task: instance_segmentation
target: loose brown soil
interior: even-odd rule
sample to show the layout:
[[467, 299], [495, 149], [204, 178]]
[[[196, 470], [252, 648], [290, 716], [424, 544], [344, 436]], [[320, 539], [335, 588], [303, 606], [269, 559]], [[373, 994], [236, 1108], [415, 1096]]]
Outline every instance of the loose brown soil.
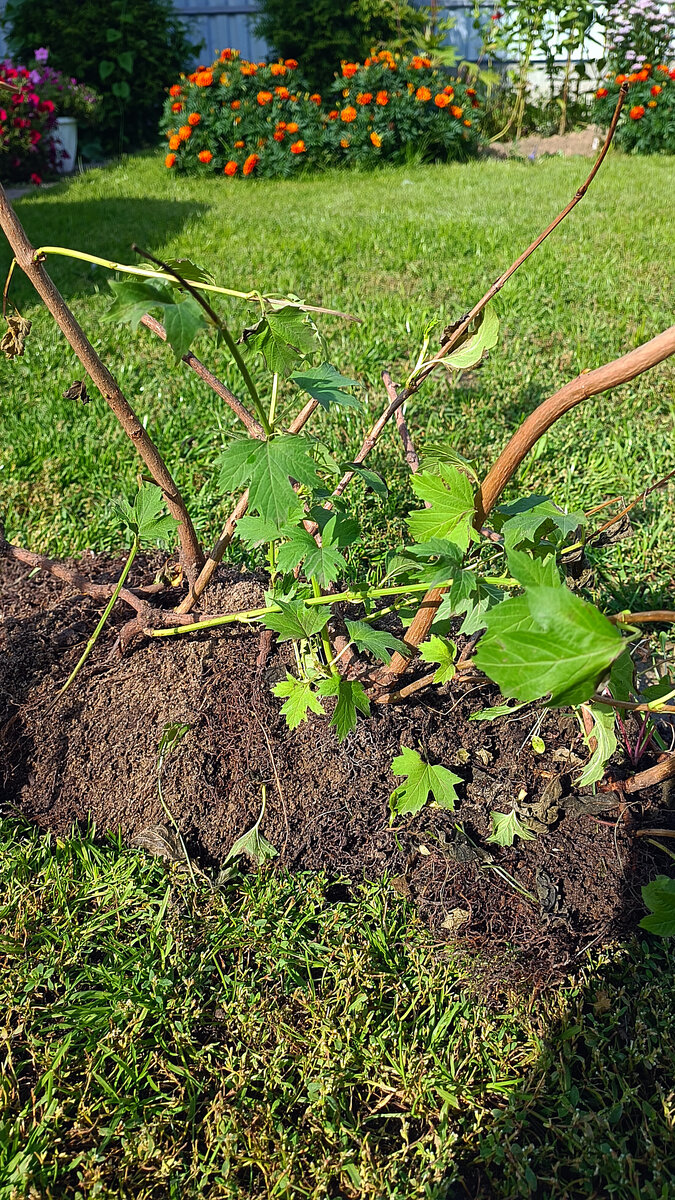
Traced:
[[[640, 886], [657, 871], [653, 849], [633, 837], [634, 823], [649, 808], [648, 825], [668, 824], [668, 796], [654, 788], [623, 816], [571, 782], [588, 756], [573, 717], [548, 711], [538, 731], [547, 748], [542, 755], [532, 752], [535, 710], [495, 722], [468, 722], [470, 714], [498, 701], [493, 687], [458, 682], [397, 707], [376, 707], [341, 746], [325, 718], [314, 717], [290, 733], [269, 687], [293, 662], [289, 646], [274, 648], [264, 669], [257, 668], [260, 632], [233, 627], [142, 644], [121, 659], [110, 655], [127, 610], [121, 608], [70, 692], [55, 703], [57, 689], [73, 667], [98, 617], [99, 608], [61, 583], [6, 559], [0, 560], [0, 800], [4, 814], [16, 811], [61, 836], [91, 816], [99, 833], [119, 829], [130, 843], [151, 826], [168, 824], [157, 795], [157, 750], [168, 722], [186, 722], [191, 728], [165, 766], [164, 795], [192, 857], [207, 871], [216, 874], [235, 840], [257, 820], [263, 783], [269, 800], [261, 832], [278, 849], [281, 868], [325, 870], [338, 879], [391, 878], [393, 889], [415, 901], [438, 941], [481, 953], [488, 977], [544, 982], [569, 969], [587, 947], [625, 936], [641, 914]], [[456, 813], [431, 808], [390, 825], [389, 795], [399, 781], [391, 773], [391, 761], [403, 745], [419, 748], [429, 761], [447, 766], [463, 779]], [[505, 849], [485, 845], [492, 809], [507, 811], [522, 791], [542, 832], [535, 840]], [[209, 607], [230, 612], [259, 603], [265, 578], [221, 568], [220, 580], [209, 596]], [[120, 565], [91, 557], [78, 565], [98, 582], [114, 581]], [[137, 567], [131, 586], [153, 581], [152, 563]], [[631, 773], [618, 762], [614, 773]]]
[[487, 152], [491, 157], [508, 158], [530, 158], [534, 159], [544, 156], [553, 156], [572, 157], [576, 156], [595, 157], [603, 143], [606, 131], [595, 125], [590, 125], [583, 129], [570, 131], [562, 135], [529, 135], [518, 140], [509, 140], [491, 144]]

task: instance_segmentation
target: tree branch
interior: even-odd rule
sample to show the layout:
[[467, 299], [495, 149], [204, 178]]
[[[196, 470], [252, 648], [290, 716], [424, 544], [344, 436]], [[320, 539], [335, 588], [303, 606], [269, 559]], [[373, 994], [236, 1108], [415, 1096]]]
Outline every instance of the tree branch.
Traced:
[[113, 376], [97, 354], [41, 263], [34, 261], [35, 251], [5, 194], [4, 189], [0, 185], [0, 226], [6, 236], [18, 265], [33, 285], [88, 374], [102, 395], [148, 469], [155, 483], [161, 488], [170, 512], [179, 523], [178, 529], [183, 563], [188, 579], [192, 579], [203, 562], [203, 555], [183, 499], [161, 455], [126, 399]]

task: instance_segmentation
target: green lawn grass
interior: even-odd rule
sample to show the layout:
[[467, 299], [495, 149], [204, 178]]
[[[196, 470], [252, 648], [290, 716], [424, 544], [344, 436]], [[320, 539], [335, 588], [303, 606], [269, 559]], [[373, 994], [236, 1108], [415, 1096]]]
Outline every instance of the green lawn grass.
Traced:
[[[82, 835], [64, 842], [42, 838], [9, 816], [0, 827], [0, 1197], [305, 1198], [605, 1197], [667, 1200], [675, 1188], [673, 1125], [673, 952], [654, 938], [581, 961], [577, 981], [546, 996], [517, 998], [501, 1011], [488, 1010], [470, 989], [470, 972], [430, 942], [414, 911], [382, 880], [341, 892], [321, 877], [263, 872], [214, 893], [140, 853]], [[160, 255], [190, 255], [230, 285], [292, 292], [364, 317], [360, 327], [325, 321], [328, 359], [365, 382], [370, 415], [383, 405], [382, 367], [401, 379], [432, 316], [444, 324], [462, 314], [577, 189], [589, 167], [580, 160], [482, 163], [241, 186], [168, 177], [156, 159], [140, 158], [25, 199], [16, 206], [34, 244], [62, 244], [131, 261], [132, 240]], [[502, 341], [485, 365], [457, 389], [435, 378], [409, 408], [409, 423], [418, 444], [442, 437], [486, 467], [523, 416], [559, 384], [652, 336], [672, 321], [672, 160], [634, 160], [610, 158], [587, 198], [501, 295]], [[0, 495], [9, 538], [55, 555], [119, 546], [110, 502], [135, 486], [138, 465], [100, 400], [81, 407], [61, 395], [82, 372], [24, 282], [11, 292], [34, 326], [24, 360], [0, 363]], [[213, 460], [233, 424], [219, 401], [145, 331], [135, 336], [102, 320], [109, 302], [104, 272], [70, 260], [52, 259], [48, 268], [166, 455], [208, 541], [230, 503], [213, 499]], [[673, 372], [667, 364], [618, 392], [590, 402], [551, 433], [520, 474], [519, 489], [548, 488], [558, 501], [589, 506], [615, 494], [634, 495], [672, 468]], [[600, 586], [612, 606], [639, 606], [671, 596], [674, 535], [667, 503], [671, 489], [637, 511], [635, 536], [606, 555]], [[382, 439], [373, 460], [392, 485], [385, 504], [353, 492], [368, 530], [363, 555], [376, 570], [412, 499], [400, 448], [394, 436]], [[351, 413], [315, 423], [352, 452], [367, 419]], [[236, 378], [206, 339], [197, 349], [239, 390]], [[234, 330], [248, 319], [242, 306], [225, 305]]]

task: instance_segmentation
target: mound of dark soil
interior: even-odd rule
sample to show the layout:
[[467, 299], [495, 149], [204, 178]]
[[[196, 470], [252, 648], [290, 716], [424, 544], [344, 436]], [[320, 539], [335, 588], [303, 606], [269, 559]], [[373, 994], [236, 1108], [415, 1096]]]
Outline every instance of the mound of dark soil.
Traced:
[[[457, 682], [396, 707], [377, 707], [340, 746], [326, 718], [314, 717], [290, 733], [270, 688], [293, 662], [290, 646], [274, 648], [263, 670], [257, 667], [260, 631], [233, 627], [145, 643], [121, 659], [110, 656], [126, 610], [116, 615], [72, 689], [58, 702], [55, 694], [77, 660], [99, 614], [99, 607], [60, 582], [6, 559], [0, 561], [0, 794], [5, 815], [17, 811], [61, 835], [91, 815], [99, 832], [119, 829], [130, 842], [150, 826], [168, 823], [157, 792], [158, 745], [167, 722], [187, 723], [191, 728], [165, 763], [163, 793], [190, 853], [203, 868], [215, 872], [236, 840], [259, 817], [262, 785], [267, 785], [267, 808], [261, 831], [279, 852], [277, 863], [290, 869], [327, 869], [334, 877], [375, 878], [387, 872], [396, 891], [416, 902], [438, 940], [482, 953], [501, 977], [546, 981], [568, 968], [587, 946], [616, 939], [634, 927], [641, 910], [640, 887], [655, 871], [653, 850], [632, 836], [636, 808], [623, 815], [572, 783], [587, 755], [576, 721], [567, 714], [547, 712], [538, 731], [546, 746], [543, 754], [533, 752], [534, 710], [494, 722], [468, 722], [470, 714], [498, 701], [493, 687]], [[454, 813], [432, 807], [390, 825], [389, 795], [398, 782], [390, 767], [401, 746], [417, 747], [430, 762], [445, 765], [462, 777], [461, 802]], [[492, 809], [508, 812], [519, 795], [540, 835], [507, 849], [486, 845]], [[260, 603], [264, 579], [223, 568], [208, 604], [219, 611], [233, 611]], [[93, 557], [78, 565], [99, 583], [116, 579], [120, 564]], [[667, 795], [641, 795], [639, 809], [650, 805], [649, 824], [658, 823]], [[131, 586], [152, 581], [152, 564], [139, 564]]]

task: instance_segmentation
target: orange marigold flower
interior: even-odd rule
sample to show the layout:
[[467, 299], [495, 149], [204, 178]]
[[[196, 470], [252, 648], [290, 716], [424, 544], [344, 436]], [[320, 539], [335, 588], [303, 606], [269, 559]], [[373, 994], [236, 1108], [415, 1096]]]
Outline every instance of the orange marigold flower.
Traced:
[[181, 144], [181, 137], [173, 135], [169, 140], [169, 146], [170, 150], [174, 151], [179, 149]]
[[198, 153], [198, 158], [201, 163], [207, 164], [211, 162], [213, 155], [211, 151], [207, 150], [203, 150]]
[[237, 116], [234, 120], [234, 124], [237, 125], [241, 123], [241, 117]]
[[227, 176], [234, 176], [238, 169], [238, 163], [233, 160], [229, 160], [226, 164], [224, 168], [224, 174]]
[[273, 96], [271, 92], [267, 91], [260, 91], [257, 95], [257, 101], [260, 106], [264, 106], [269, 103], [273, 101]]
[[304, 141], [300, 139], [292, 144], [290, 148], [291, 152], [296, 155], [304, 153], [306, 151], [306, 147]]
[[194, 72], [188, 75], [188, 81], [192, 83], [194, 83], [196, 79], [197, 75], [197, 72]]
[[220, 61], [230, 61], [233, 57], [233, 52], [230, 48], [226, 48], [221, 52], [220, 57]]
[[642, 82], [646, 81], [649, 77], [649, 71], [643, 68], [637, 75], [637, 80]]
[[258, 147], [261, 148], [265, 146], [267, 138], [262, 137], [258, 139]]
[[655, 100], [650, 100], [647, 105], [650, 108], [656, 108], [657, 106], [657, 101]]
[[419, 56], [414, 56], [412, 59], [410, 64], [413, 69], [419, 70], [423, 68], [429, 68], [431, 65], [431, 60], [427, 58]]
[[664, 73], [668, 74], [669, 73], [669, 69], [667, 65], [663, 64], [659, 64], [656, 69], [661, 72]]
[[652, 64], [648, 63], [644, 63], [643, 65], [643, 69], [649, 71], [651, 71], [652, 67]]
[[284, 130], [277, 129], [273, 135], [273, 139], [277, 142], [283, 142], [284, 138], [285, 138], [285, 134]]
[[631, 119], [636, 121], [641, 119], [645, 113], [645, 108], [641, 105], [637, 105], [632, 107], [629, 114]]
[[201, 121], [201, 115], [198, 113], [191, 113], [188, 117], [188, 124], [193, 127], [197, 126]]
[[353, 106], [349, 106], [342, 110], [340, 115], [342, 121], [346, 123], [350, 123], [354, 121], [357, 116], [356, 110]]
[[367, 105], [371, 103], [373, 98], [372, 93], [367, 92], [357, 94], [356, 99], [356, 103], [361, 106]]
[[192, 133], [192, 127], [189, 125], [184, 125], [179, 128], [178, 135], [181, 141], [187, 141], [191, 137]]
[[447, 85], [443, 90], [443, 94], [449, 97], [454, 97], [454, 89], [451, 85]]
[[169, 90], [169, 95], [172, 97], [177, 97], [182, 94], [182, 90], [180, 85], [176, 84], [171, 86]]
[[284, 86], [279, 86], [275, 88], [276, 95], [281, 99], [287, 99], [290, 97], [290, 93], [288, 89]]
[[213, 75], [211, 70], [203, 70], [197, 72], [195, 80], [196, 85], [200, 87], [206, 87], [211, 86], [213, 79]]
[[290, 122], [285, 125], [286, 131], [291, 134], [298, 132], [299, 127], [296, 122]]
[[183, 109], [183, 105], [180, 101], [175, 101], [171, 106], [171, 111], [175, 113], [181, 112]]
[[415, 95], [417, 100], [423, 102], [427, 101], [431, 99], [431, 93], [430, 89], [424, 86], [421, 86], [416, 90]]
[[675, 69], [671, 69], [668, 74], [670, 79], [675, 80]]
[[374, 131], [370, 135], [370, 140], [372, 144], [375, 148], [380, 148], [382, 144], [380, 136]]
[[165, 158], [165, 167], [169, 168], [173, 167], [176, 161], [176, 155], [173, 153], [169, 153]]
[[254, 153], [248, 156], [245, 161], [243, 167], [243, 173], [246, 177], [251, 174], [259, 161], [259, 155]]
[[246, 143], [242, 140], [237, 140], [234, 144], [234, 148], [240, 149], [244, 148], [245, 144]]
[[604, 87], [598, 88], [595, 94], [597, 98], [605, 98], [608, 94], [608, 89]]
[[467, 88], [466, 90], [466, 94], [471, 97], [475, 97], [477, 93], [475, 89], [471, 88]]
[[615, 80], [616, 84], [621, 85], [626, 81], [627, 77], [625, 74], [618, 74]]
[[376, 95], [376, 104], [380, 106], [386, 106], [389, 101], [389, 97], [388, 92], [383, 90], [384, 91], [379, 91]]
[[358, 69], [358, 64], [354, 63], [342, 62], [342, 73], [343, 77], [349, 79], [353, 77], [356, 73]]
[[434, 101], [435, 105], [439, 108], [443, 108], [447, 107], [450, 103], [450, 98], [443, 93], [435, 94]]
[[460, 106], [453, 105], [450, 109], [451, 114], [454, 118], [459, 119], [463, 116], [463, 110]]
[[470, 120], [466, 119], [463, 122], [464, 126], [469, 127], [470, 127], [472, 123]]
[[240, 73], [244, 76], [249, 77], [254, 75], [257, 71], [257, 67], [253, 64], [249, 62], [245, 62], [240, 65]]
[[320, 105], [322, 101], [321, 95], [317, 93], [310, 95], [310, 102], [316, 105]]
[[328, 115], [328, 119], [332, 121], [338, 119], [339, 115], [339, 110], [331, 110]]
[[238, 110], [241, 106], [241, 101], [239, 100], [235, 100], [231, 102], [230, 106], [232, 110]]
[[662, 85], [653, 85], [650, 90], [652, 96], [656, 96], [660, 94], [662, 90]]
[[284, 65], [290, 70], [295, 70], [298, 66], [298, 61], [292, 58], [288, 58], [290, 59], [284, 60]]
[[288, 127], [287, 126], [286, 122], [282, 121], [278, 121], [276, 127], [277, 130], [284, 130]]
[[637, 73], [633, 72], [634, 73], [629, 74], [627, 78], [629, 83], [633, 83], [637, 81], [638, 77]]
[[283, 76], [286, 72], [286, 67], [283, 63], [279, 62], [280, 63], [274, 63], [270, 65], [270, 71], [273, 76]]
[[345, 138], [342, 138], [340, 144], [343, 149], [345, 149], [349, 147], [350, 143], [349, 139]]

